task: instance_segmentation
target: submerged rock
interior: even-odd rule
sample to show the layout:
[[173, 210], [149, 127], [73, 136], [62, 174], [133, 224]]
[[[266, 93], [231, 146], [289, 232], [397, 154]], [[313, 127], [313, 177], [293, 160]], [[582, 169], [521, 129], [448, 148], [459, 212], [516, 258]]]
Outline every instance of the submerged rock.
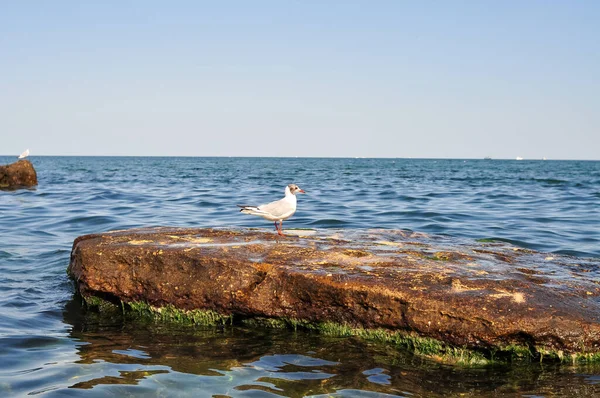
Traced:
[[38, 184], [36, 172], [31, 162], [27, 160], [18, 160], [20, 161], [4, 166], [0, 166], [0, 189], [11, 189], [31, 187]]
[[439, 360], [475, 362], [504, 358], [590, 360], [600, 360], [600, 263], [596, 260], [543, 254], [497, 242], [473, 242], [401, 231], [380, 230], [366, 231], [296, 231], [297, 236], [280, 237], [258, 230], [153, 228], [129, 230], [82, 236], [75, 240], [68, 271], [82, 296], [90, 303], [111, 302], [128, 312], [149, 315], [159, 319], [195, 323], [244, 322], [262, 325], [304, 327], [338, 335], [356, 335], [390, 342]]

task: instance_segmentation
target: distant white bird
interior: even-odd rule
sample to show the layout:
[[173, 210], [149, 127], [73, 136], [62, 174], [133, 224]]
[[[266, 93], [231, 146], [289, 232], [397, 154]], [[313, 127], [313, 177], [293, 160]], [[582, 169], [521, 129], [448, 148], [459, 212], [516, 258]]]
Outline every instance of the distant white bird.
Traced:
[[296, 193], [306, 193], [301, 188], [294, 184], [289, 184], [285, 189], [285, 197], [276, 201], [258, 206], [251, 206], [237, 205], [241, 208], [240, 212], [247, 214], [260, 216], [270, 221], [274, 221], [277, 232], [279, 235], [284, 236], [282, 229], [282, 222], [290, 217], [295, 213], [297, 204]]
[[29, 156], [30, 152], [29, 149], [26, 149], [25, 151], [21, 153], [18, 157], [18, 159], [23, 159]]

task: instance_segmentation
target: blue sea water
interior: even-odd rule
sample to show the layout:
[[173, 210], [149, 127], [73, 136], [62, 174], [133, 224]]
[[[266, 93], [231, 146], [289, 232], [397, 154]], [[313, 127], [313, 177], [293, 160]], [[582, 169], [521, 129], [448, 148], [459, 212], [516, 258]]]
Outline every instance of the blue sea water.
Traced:
[[[157, 324], [143, 328], [91, 320], [83, 316], [71, 283], [65, 273], [73, 240], [82, 234], [146, 226], [219, 227], [245, 226], [275, 229], [269, 222], [239, 213], [236, 204], [258, 204], [282, 197], [285, 185], [293, 181], [308, 193], [298, 198], [298, 213], [284, 224], [284, 228], [402, 229], [474, 239], [494, 238], [540, 251], [583, 257], [600, 257], [600, 161], [550, 161], [383, 159], [252, 158], [71, 157], [32, 157], [40, 185], [32, 190], [0, 191], [0, 396], [225, 396], [236, 397], [315, 396], [319, 397], [462, 396], [600, 396], [600, 368], [591, 365], [586, 368], [557, 365], [475, 369], [458, 369], [433, 363], [379, 345], [350, 339], [335, 339], [300, 331], [198, 328], [175, 328]], [[0, 164], [12, 163], [14, 158], [0, 157]]]

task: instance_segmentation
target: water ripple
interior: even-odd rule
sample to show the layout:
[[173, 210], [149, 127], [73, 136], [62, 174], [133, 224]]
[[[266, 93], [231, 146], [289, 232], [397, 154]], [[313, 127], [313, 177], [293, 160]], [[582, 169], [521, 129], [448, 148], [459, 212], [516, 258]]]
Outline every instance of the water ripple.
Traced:
[[[398, 357], [399, 353], [373, 352], [377, 347], [356, 347], [356, 341], [324, 341], [321, 336], [246, 337], [212, 330], [199, 339], [197, 331], [178, 334], [144, 330], [126, 331], [123, 326], [105, 325], [100, 329], [78, 319], [81, 311], [72, 298], [73, 286], [65, 274], [74, 237], [88, 233], [147, 226], [167, 225], [191, 227], [238, 226], [275, 229], [269, 221], [240, 214], [235, 204], [261, 204], [282, 196], [284, 185], [295, 181], [309, 193], [298, 198], [298, 211], [283, 228], [380, 228], [401, 229], [473, 239], [494, 239], [537, 250], [581, 257], [600, 257], [600, 162], [558, 161], [539, 162], [383, 159], [122, 158], [34, 157], [40, 185], [32, 190], [0, 191], [0, 396], [48, 395], [77, 395], [84, 388], [90, 396], [152, 395], [199, 396], [208, 392], [225, 396], [335, 396], [339, 397], [432, 396], [421, 381], [427, 379], [453, 396], [473, 393], [482, 397], [495, 392], [485, 386], [492, 380], [505, 380], [507, 385], [521, 384], [521, 391], [544, 394], [553, 384], [532, 388], [526, 375], [501, 373], [491, 377], [475, 373], [456, 383], [457, 373], [431, 367], [415, 371], [414, 358]], [[590, 378], [556, 371], [537, 380], [562, 380], [573, 392], [580, 388], [592, 391]], [[12, 162], [13, 158], [0, 158], [0, 163]]]

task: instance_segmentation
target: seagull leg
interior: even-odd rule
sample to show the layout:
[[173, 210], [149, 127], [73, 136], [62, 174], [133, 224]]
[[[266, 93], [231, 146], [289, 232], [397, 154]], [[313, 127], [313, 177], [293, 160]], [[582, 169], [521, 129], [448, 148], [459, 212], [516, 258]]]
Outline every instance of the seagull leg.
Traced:
[[280, 221], [278, 230], [278, 234], [281, 236], [285, 236], [282, 231], [282, 221]]

